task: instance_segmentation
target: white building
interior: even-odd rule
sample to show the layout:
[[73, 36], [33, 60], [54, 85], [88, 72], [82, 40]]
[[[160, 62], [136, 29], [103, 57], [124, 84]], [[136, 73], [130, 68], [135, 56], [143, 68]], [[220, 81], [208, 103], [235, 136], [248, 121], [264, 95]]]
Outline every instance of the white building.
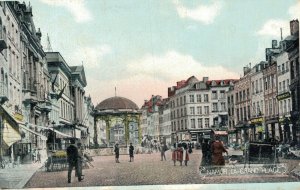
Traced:
[[250, 122], [252, 126], [250, 133], [250, 139], [251, 141], [256, 140], [262, 140], [263, 138], [264, 130], [265, 126], [264, 119], [264, 93], [263, 74], [262, 70], [263, 70], [266, 63], [262, 61], [253, 67], [251, 71], [251, 78], [250, 76], [251, 84], [251, 93], [250, 97], [251, 101], [251, 107], [250, 114], [251, 112], [250, 118]]
[[292, 110], [291, 97], [291, 93], [289, 88], [291, 75], [290, 74], [290, 64], [289, 60], [288, 53], [284, 51], [282, 51], [277, 57], [277, 67], [278, 85], [277, 83], [278, 91], [277, 99], [278, 101], [278, 106], [280, 129], [279, 127], [280, 134], [279, 135], [281, 141], [287, 141], [292, 138], [291, 135], [292, 135], [292, 131], [291, 127], [292, 127], [290, 119], [291, 116], [290, 113]]
[[211, 132], [214, 131], [220, 135], [225, 136], [222, 140], [227, 142], [228, 117], [226, 97], [229, 87], [233, 85], [233, 80], [213, 80], [209, 81], [208, 77], [204, 77], [202, 81], [200, 81], [195, 77], [193, 76], [185, 81], [177, 82], [177, 86], [170, 87], [168, 93], [170, 100], [171, 122], [173, 137], [172, 141], [190, 140], [198, 142], [202, 142], [202, 138], [210, 138]]

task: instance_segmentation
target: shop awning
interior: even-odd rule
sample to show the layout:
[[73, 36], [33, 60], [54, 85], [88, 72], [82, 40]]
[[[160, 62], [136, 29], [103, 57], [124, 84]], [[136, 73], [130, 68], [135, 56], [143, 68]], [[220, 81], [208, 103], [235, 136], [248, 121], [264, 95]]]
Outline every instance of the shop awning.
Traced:
[[26, 126], [22, 124], [18, 125], [23, 129], [31, 133], [41, 137], [42, 140], [47, 140], [47, 137], [35, 131], [30, 129]]
[[21, 136], [19, 131], [14, 128], [4, 119], [3, 122], [4, 125], [3, 130], [3, 139], [6, 145], [9, 147], [16, 142], [20, 140], [21, 140]]
[[53, 131], [57, 134], [61, 136], [62, 137], [56, 136], [59, 138], [63, 138], [68, 137], [69, 138], [73, 138], [73, 137], [67, 134], [61, 132], [52, 128], [48, 128], [48, 129]]

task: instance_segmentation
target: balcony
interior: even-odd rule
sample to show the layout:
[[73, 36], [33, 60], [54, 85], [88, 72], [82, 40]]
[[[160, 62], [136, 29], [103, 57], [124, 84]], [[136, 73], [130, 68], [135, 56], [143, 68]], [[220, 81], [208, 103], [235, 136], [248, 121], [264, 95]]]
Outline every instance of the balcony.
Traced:
[[52, 104], [49, 102], [41, 102], [41, 104], [40, 102], [38, 106], [41, 108], [42, 111], [46, 112], [50, 112], [52, 109]]
[[6, 101], [8, 100], [8, 85], [3, 82], [0, 82], [0, 103], [2, 104]]
[[37, 104], [38, 100], [37, 102], [37, 97], [35, 92], [29, 91], [24, 91], [24, 95], [23, 102], [29, 103], [32, 104]]

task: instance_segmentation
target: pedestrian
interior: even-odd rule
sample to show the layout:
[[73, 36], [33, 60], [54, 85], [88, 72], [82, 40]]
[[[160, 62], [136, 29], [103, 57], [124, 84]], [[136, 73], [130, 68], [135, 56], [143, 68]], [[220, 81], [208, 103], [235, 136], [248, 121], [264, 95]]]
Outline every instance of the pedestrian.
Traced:
[[182, 153], [183, 151], [182, 159], [184, 162], [186, 167], [189, 160], [188, 146], [185, 142], [182, 147]]
[[188, 146], [188, 152], [190, 155], [193, 151], [192, 150], [192, 145], [191, 141], [189, 141]]
[[211, 147], [212, 155], [212, 164], [218, 166], [226, 165], [225, 164], [225, 160], [223, 156], [223, 152], [226, 152], [228, 156], [228, 153], [226, 149], [224, 148], [223, 144], [220, 140], [220, 137], [218, 136], [215, 137], [216, 140], [212, 143]]
[[201, 166], [206, 166], [211, 164], [211, 153], [210, 146], [208, 142], [208, 139], [205, 139], [201, 146], [202, 148], [202, 155]]
[[37, 159], [38, 163], [41, 163], [41, 155], [39, 150], [38, 149], [37, 155]]
[[168, 149], [166, 144], [162, 143], [160, 148], [161, 154], [161, 161], [163, 161], [163, 158], [166, 162], [166, 158], [165, 153], [167, 150]]
[[183, 156], [183, 152], [182, 145], [180, 142], [179, 145], [178, 143], [176, 147], [175, 145], [175, 148], [172, 154], [172, 159], [174, 163], [174, 166], [176, 166], [176, 162], [177, 160], [180, 164], [180, 166], [182, 166]]
[[134, 160], [134, 148], [132, 144], [133, 143], [130, 143], [129, 150], [130, 161], [128, 162], [133, 162]]
[[78, 176], [78, 180], [79, 182], [83, 180], [81, 176], [81, 174], [78, 167], [78, 158], [79, 154], [78, 153], [78, 149], [75, 144], [75, 139], [71, 139], [70, 142], [71, 143], [69, 147], [67, 149], [67, 157], [69, 166], [68, 169], [68, 183], [71, 183], [71, 174], [74, 166]]
[[[82, 173], [82, 168], [84, 156], [83, 150], [84, 151], [81, 143], [79, 141], [77, 144], [78, 151], [78, 155], [77, 162], [78, 166], [79, 174], [81, 174], [81, 175], [82, 180], [84, 175]], [[75, 171], [75, 176], [78, 177], [78, 174], [76, 170]]]
[[120, 144], [116, 143], [115, 146], [114, 150], [115, 154], [115, 159], [116, 163], [120, 163], [119, 160], [119, 146], [118, 145]]

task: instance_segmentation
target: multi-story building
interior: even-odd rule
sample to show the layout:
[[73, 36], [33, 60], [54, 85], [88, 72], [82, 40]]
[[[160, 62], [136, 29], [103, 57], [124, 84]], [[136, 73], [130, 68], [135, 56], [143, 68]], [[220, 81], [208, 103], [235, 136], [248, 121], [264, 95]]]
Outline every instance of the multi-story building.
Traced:
[[292, 138], [291, 135], [292, 134], [290, 118], [290, 113], [292, 109], [291, 98], [291, 94], [289, 89], [290, 81], [290, 64], [288, 56], [288, 54], [286, 51], [282, 50], [280, 54], [277, 57], [277, 75], [278, 80], [277, 82], [278, 92], [277, 99], [278, 103], [279, 125], [279, 137], [278, 135], [280, 141], [287, 142]]
[[[51, 125], [50, 125], [55, 133], [49, 133], [51, 134], [48, 139], [48, 146], [55, 149], [64, 149], [68, 143], [65, 137], [71, 137], [81, 139], [81, 135], [86, 136], [87, 134], [87, 126], [83, 124], [84, 118], [83, 114], [84, 102], [84, 88], [86, 85], [86, 81], [83, 66], [74, 66], [70, 67], [65, 61], [59, 52], [46, 52], [46, 55], [49, 72], [52, 78], [53, 90], [54, 91], [52, 99], [53, 99], [54, 103], [58, 104], [59, 110], [59, 119], [51, 121]], [[51, 118], [57, 117], [53, 111]]]
[[266, 135], [264, 139], [269, 140], [270, 138], [279, 140], [280, 136], [279, 134], [278, 111], [277, 90], [277, 67], [276, 56], [281, 52], [280, 47], [276, 47], [277, 45], [277, 41], [273, 40], [272, 43], [272, 48], [266, 48], [266, 59], [267, 63], [264, 69], [263, 69], [264, 91], [265, 117], [265, 135]]
[[228, 118], [228, 142], [231, 143], [237, 143], [237, 141], [236, 136], [237, 136], [235, 128], [235, 101], [234, 97], [235, 95], [234, 86], [230, 87], [227, 93], [227, 100]]
[[153, 94], [152, 96], [149, 100], [145, 100], [144, 104], [141, 109], [142, 113], [141, 122], [142, 123], [143, 139], [148, 138], [146, 139], [151, 140], [160, 141], [160, 135], [161, 135], [160, 131], [159, 118], [160, 120], [159, 108], [162, 104], [162, 97], [158, 95], [154, 96]]
[[[40, 30], [36, 30], [32, 17], [32, 8], [24, 3], [22, 4], [16, 1], [9, 2], [1, 2], [1, 35], [4, 40], [1, 43], [1, 50], [7, 47], [7, 50], [2, 51], [2, 58], [3, 62], [0, 63], [3, 67], [1, 69], [1, 88], [2, 93], [8, 96], [1, 96], [2, 103], [5, 103], [2, 108], [10, 115], [18, 127], [14, 127], [16, 132], [12, 132], [7, 133], [12, 138], [19, 141], [15, 146], [9, 145], [10, 151], [14, 154], [21, 154], [24, 160], [31, 160], [30, 155], [36, 150], [40, 150], [43, 158], [46, 146], [46, 139], [43, 127], [47, 125], [48, 121], [48, 114], [51, 109], [49, 103], [48, 95], [50, 82], [46, 64], [45, 63], [45, 54], [40, 43], [41, 38], [41, 34]], [[17, 134], [19, 131], [22, 135], [22, 139], [19, 139]], [[2, 124], [10, 125], [5, 120]], [[5, 141], [6, 136], [3, 140]]]
[[251, 70], [251, 75], [250, 79], [251, 83], [251, 93], [250, 97], [251, 101], [250, 116], [250, 123], [251, 127], [250, 138], [251, 141], [259, 141], [263, 140], [264, 134], [265, 123], [264, 122], [264, 97], [263, 76], [263, 72], [262, 72], [264, 68], [267, 63], [263, 61], [261, 61], [261, 62], [255, 65]]
[[298, 142], [299, 145], [300, 141], [300, 120], [299, 122], [300, 114], [300, 81], [299, 76], [300, 78], [299, 59], [299, 21], [297, 20], [294, 20], [290, 21], [290, 29], [291, 35], [287, 37], [284, 41], [283, 47], [286, 48], [285, 51], [288, 52], [288, 56], [290, 65], [290, 72], [291, 76], [290, 87], [291, 94], [292, 108], [291, 114], [292, 130], [292, 140]]
[[196, 77], [193, 76], [188, 79], [183, 81], [177, 82], [177, 86], [170, 87], [168, 90], [168, 95], [170, 99], [171, 122], [173, 137], [173, 141], [190, 140], [197, 142], [202, 142], [202, 140], [211, 134], [213, 130], [218, 134], [224, 136], [223, 140], [227, 142], [228, 117], [226, 97], [229, 87], [233, 85], [234, 80], [213, 80], [209, 81], [207, 77], [203, 77], [203, 81], [199, 81]]
[[236, 124], [235, 129], [236, 127], [236, 142], [240, 144], [248, 141], [250, 136], [250, 111], [251, 101], [250, 90], [251, 82], [250, 71], [251, 71], [250, 67], [246, 66], [245, 68], [244, 66], [244, 76], [237, 81], [234, 85], [235, 101], [235, 119], [234, 123]]
[[171, 144], [171, 122], [170, 113], [169, 100], [167, 97], [165, 100], [164, 98], [160, 107], [159, 105], [159, 119], [160, 137], [160, 142], [162, 142], [166, 144]]

